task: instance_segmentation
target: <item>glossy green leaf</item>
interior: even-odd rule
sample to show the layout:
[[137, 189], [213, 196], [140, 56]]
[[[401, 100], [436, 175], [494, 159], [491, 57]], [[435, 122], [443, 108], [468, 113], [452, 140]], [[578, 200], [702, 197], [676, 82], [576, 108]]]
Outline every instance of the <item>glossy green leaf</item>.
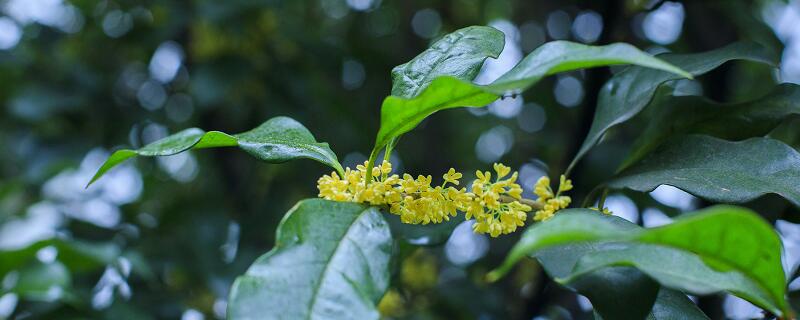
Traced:
[[616, 43], [600, 46], [594, 46], [566, 41], [553, 41], [544, 44], [529, 54], [517, 65], [490, 85], [489, 89], [494, 92], [500, 94], [523, 91], [535, 84], [544, 77], [562, 72], [605, 66], [628, 64], [636, 65], [645, 68], [650, 68], [663, 71], [679, 78], [692, 78], [689, 73], [673, 65], [642, 51], [631, 45], [624, 43]]
[[[595, 145], [599, 142], [603, 135], [612, 127], [628, 120], [637, 114], [647, 106], [653, 98], [659, 86], [668, 81], [682, 78], [675, 74], [655, 69], [632, 66], [618, 73], [603, 86], [599, 94], [594, 119], [586, 138], [570, 165], [568, 171]], [[777, 65], [777, 57], [770, 51], [757, 44], [751, 43], [735, 43], [718, 49], [702, 53], [690, 54], [663, 54], [658, 57], [696, 76], [704, 74], [731, 60], [744, 60], [762, 63], [773, 66]]]
[[86, 187], [104, 175], [107, 171], [126, 160], [135, 156], [167, 156], [177, 154], [192, 149], [198, 149], [237, 146], [260, 160], [271, 163], [279, 163], [300, 158], [305, 158], [315, 160], [331, 167], [341, 173], [343, 170], [334, 153], [326, 143], [317, 142], [309, 130], [293, 119], [286, 117], [276, 117], [268, 120], [255, 129], [235, 135], [231, 135], [217, 131], [206, 132], [197, 128], [186, 129], [145, 146], [137, 150], [124, 149], [114, 152], [98, 170]]
[[[613, 266], [593, 271], [580, 277], [575, 277], [577, 281], [561, 281], [562, 285], [572, 288], [590, 300], [599, 318], [608, 319], [643, 319], [646, 315], [648, 319], [708, 319], [683, 292], [663, 287], [639, 270], [632, 267], [620, 266]], [[549, 275], [554, 278], [569, 278], [581, 258], [590, 254], [598, 254], [607, 250], [619, 250], [635, 244], [615, 242], [579, 242], [545, 248], [538, 251], [535, 256]], [[641, 227], [623, 220], [611, 218], [620, 231], [633, 230], [637, 232]]]
[[649, 125], [634, 143], [631, 152], [621, 166], [623, 169], [640, 160], [671, 136], [686, 134], [705, 134], [728, 140], [740, 140], [753, 137], [764, 136], [780, 124], [790, 115], [800, 114], [800, 86], [786, 83], [778, 86], [765, 96], [747, 102], [726, 104], [714, 102], [705, 98], [696, 96], [664, 96], [651, 103], [655, 108], [653, 116], [649, 121]]
[[[642, 319], [652, 311], [660, 285], [638, 270], [628, 267], [602, 269], [571, 283], [561, 283], [587, 297], [591, 302], [598, 317], [606, 319]], [[553, 278], [559, 278], [568, 277], [581, 257], [589, 253], [606, 250], [610, 245], [612, 248], [620, 246], [616, 243], [588, 242], [580, 242], [545, 248], [537, 252], [535, 256], [549, 276]], [[619, 224], [619, 228], [639, 229], [635, 224]]]
[[459, 107], [482, 107], [496, 100], [499, 96], [488, 91], [484, 88], [456, 78], [444, 76], [436, 79], [419, 95], [409, 99], [393, 96], [387, 97], [383, 102], [381, 110], [381, 126], [377, 135], [376, 142], [373, 153], [379, 151], [388, 144], [390, 140], [394, 139], [416, 127], [425, 118], [438, 111]]
[[662, 287], [659, 291], [656, 301], [651, 312], [646, 319], [649, 320], [702, 320], [709, 319], [684, 293], [674, 290]]
[[[370, 165], [374, 162], [379, 152], [384, 148], [391, 149], [400, 135], [412, 129], [421, 121], [435, 111], [462, 106], [483, 106], [497, 99], [496, 95], [484, 92], [470, 84], [479, 72], [485, 60], [490, 57], [497, 58], [503, 49], [505, 37], [498, 29], [482, 26], [471, 26], [448, 34], [433, 44], [426, 50], [408, 62], [392, 69], [393, 86], [391, 95], [384, 100], [381, 110], [381, 126], [376, 143], [370, 155]], [[384, 123], [393, 123], [392, 127], [384, 126]], [[423, 92], [425, 96], [415, 100]]]
[[[625, 64], [634, 64], [649, 68], [657, 68], [677, 77], [692, 77], [688, 73], [672, 65], [641, 51], [630, 45], [619, 43], [602, 46], [592, 46], [564, 41], [554, 41], [543, 45], [524, 58], [521, 62], [494, 82], [486, 86], [469, 83], [472, 78], [458, 78], [462, 74], [440, 72], [441, 77], [434, 79], [426, 89], [414, 96], [389, 96], [384, 100], [381, 110], [381, 125], [373, 152], [373, 156], [394, 139], [411, 130], [427, 117], [437, 111], [458, 107], [481, 107], [487, 105], [506, 93], [518, 93], [530, 87], [546, 76], [562, 72], [601, 66]], [[470, 63], [475, 63], [476, 59], [468, 59]]]
[[[680, 252], [695, 259], [684, 259], [679, 269], [669, 269], [666, 273], [680, 271], [678, 275], [690, 272], [710, 271], [728, 274], [737, 274], [754, 285], [738, 287], [731, 293], [748, 300], [776, 314], [788, 311], [788, 307], [784, 299], [786, 285], [781, 263], [781, 242], [771, 226], [755, 213], [747, 209], [722, 205], [688, 214], [668, 225], [651, 229], [633, 229], [625, 225], [629, 223], [619, 218], [600, 214], [596, 211], [585, 209], [568, 209], [558, 214], [551, 220], [529, 227], [498, 269], [489, 274], [490, 280], [495, 280], [507, 272], [518, 261], [528, 255], [536, 255], [541, 249], [586, 242], [616, 242], [642, 244], [663, 247], [670, 252]], [[674, 285], [676, 289], [703, 294], [719, 289], [722, 285], [709, 289], [699, 284], [680, 288], [681, 283], [668, 278], [659, 278], [663, 273], [647, 273], [663, 285]], [[667, 265], [676, 255], [666, 254], [653, 256], [652, 265]], [[593, 255], [603, 258], [609, 250], [603, 250]], [[577, 269], [583, 262], [579, 261]]]
[[228, 307], [228, 319], [375, 319], [380, 318], [375, 306], [389, 285], [392, 248], [392, 238], [389, 226], [378, 209], [354, 203], [336, 202], [319, 199], [308, 199], [300, 202], [286, 214], [278, 227], [275, 248], [258, 259], [248, 270], [246, 274], [237, 278], [231, 290]]
[[738, 142], [732, 142], [702, 135], [690, 135], [677, 137], [646, 157], [642, 161], [622, 172], [607, 184], [612, 188], [627, 188], [639, 191], [648, 192], [663, 184], [674, 186], [699, 197], [716, 202], [731, 203], [747, 202], [768, 193], [778, 194], [800, 207], [800, 189], [797, 184], [800, 179], [800, 154], [792, 148], [779, 141], [767, 138], [753, 138]]
[[629, 319], [633, 320], [642, 319], [649, 315], [655, 303], [659, 289], [659, 284], [637, 270], [629, 267], [609, 267], [581, 276], [569, 284], [592, 302], [595, 312], [605, 319], [618, 319], [622, 320]]
[[665, 286], [671, 288], [678, 288], [694, 294], [705, 295], [725, 291], [730, 292], [762, 306], [770, 306], [771, 302], [767, 292], [760, 289], [758, 284], [740, 272], [731, 272], [715, 270], [704, 263], [701, 257], [689, 252], [658, 245], [640, 244], [633, 244], [624, 248], [607, 250], [588, 254], [582, 257], [576, 265], [571, 275], [558, 281], [564, 283], [580, 282], [585, 277], [607, 268], [624, 266], [635, 267]]
[[396, 97], [409, 98], [416, 97], [435, 79], [441, 76], [448, 76], [464, 80], [470, 81], [476, 77], [486, 59], [490, 57], [497, 58], [503, 49], [504, 45], [504, 34], [495, 28], [483, 26], [472, 26], [458, 30], [446, 35], [434, 43], [426, 50], [408, 62], [392, 69], [392, 77], [393, 85], [391, 94]]

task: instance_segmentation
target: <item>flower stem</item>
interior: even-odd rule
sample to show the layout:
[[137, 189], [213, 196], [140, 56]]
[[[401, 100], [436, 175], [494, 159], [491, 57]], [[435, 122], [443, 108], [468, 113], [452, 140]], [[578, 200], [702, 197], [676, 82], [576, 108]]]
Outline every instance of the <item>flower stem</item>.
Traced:
[[512, 197], [505, 195], [501, 195], [499, 201], [505, 203], [509, 203], [514, 201], [518, 201], [523, 204], [530, 206], [533, 210], [540, 210], [544, 208], [543, 204], [540, 203], [534, 200], [525, 198], [522, 198], [518, 200]]

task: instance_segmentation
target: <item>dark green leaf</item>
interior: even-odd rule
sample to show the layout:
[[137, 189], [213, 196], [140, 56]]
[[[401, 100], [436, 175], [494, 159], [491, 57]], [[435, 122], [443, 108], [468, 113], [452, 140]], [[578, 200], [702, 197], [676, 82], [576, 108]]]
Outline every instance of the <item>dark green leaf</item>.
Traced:
[[[603, 215], [589, 209], [570, 209], [558, 214], [551, 220], [529, 227], [512, 250], [501, 267], [489, 274], [491, 280], [497, 279], [509, 270], [519, 260], [528, 255], [533, 255], [545, 248], [585, 242], [619, 242], [645, 244], [662, 247], [671, 252], [679, 252], [695, 259], [684, 259], [678, 276], [690, 272], [712, 271], [719, 273], [735, 274], [755, 285], [738, 287], [731, 293], [748, 300], [776, 314], [788, 311], [784, 297], [786, 285], [781, 263], [781, 242], [771, 226], [758, 215], [747, 209], [730, 206], [717, 206], [686, 215], [667, 226], [650, 229], [632, 229], [624, 225], [629, 223], [617, 217]], [[731, 290], [720, 286], [708, 289], [699, 284], [687, 287], [680, 287], [681, 283], [665, 277], [662, 273], [647, 273], [665, 286], [675, 285], [677, 289], [703, 294], [719, 289]], [[654, 256], [653, 264], [667, 265], [676, 255], [663, 254]], [[603, 258], [608, 249], [592, 254]]]
[[91, 184], [104, 175], [107, 171], [126, 160], [137, 155], [144, 156], [165, 156], [172, 155], [192, 149], [238, 146], [242, 149], [261, 160], [271, 163], [279, 163], [300, 158], [312, 159], [332, 167], [341, 173], [343, 171], [336, 156], [326, 143], [317, 142], [311, 133], [301, 124], [293, 119], [286, 117], [276, 117], [268, 120], [253, 130], [232, 136], [222, 132], [216, 131], [206, 132], [197, 128], [186, 129], [177, 133], [147, 145], [137, 150], [124, 149], [114, 152], [98, 170], [87, 186]]
[[[668, 81], [680, 79], [678, 75], [655, 69], [631, 66], [617, 74], [604, 85], [600, 92], [593, 122], [587, 135], [581, 147], [569, 167], [569, 171], [593, 146], [597, 144], [605, 133], [612, 127], [628, 120], [645, 108], [652, 99], [659, 86]], [[694, 76], [698, 76], [716, 68], [726, 62], [733, 60], [745, 60], [763, 63], [773, 66], [777, 65], [777, 57], [768, 50], [759, 45], [752, 43], [735, 43], [725, 47], [703, 53], [691, 54], [665, 54], [658, 57], [690, 73]]]
[[[628, 267], [617, 267], [608, 271], [601, 269], [581, 278], [580, 281], [562, 282], [561, 284], [574, 289], [591, 300], [596, 312], [606, 319], [615, 319], [629, 317], [642, 319], [642, 309], [649, 319], [708, 319], [682, 292], [662, 287], [649, 277], [637, 269]], [[545, 248], [537, 252], [535, 256], [550, 276], [554, 278], [566, 278], [571, 276], [576, 265], [580, 259], [588, 254], [598, 253], [607, 250], [620, 250], [633, 244], [614, 242], [579, 242]], [[639, 230], [640, 226], [618, 219], [613, 220], [621, 230]], [[654, 285], [658, 292], [657, 296], [652, 289]], [[631, 293], [632, 287], [636, 289]]]
[[472, 26], [458, 30], [446, 35], [441, 39], [432, 44], [429, 48], [405, 64], [399, 65], [392, 70], [392, 96], [407, 98], [413, 98], [420, 94], [435, 79], [441, 76], [448, 76], [463, 80], [471, 81], [476, 77], [484, 62], [489, 57], [497, 58], [503, 49], [505, 39], [503, 33], [493, 27], [479, 26]]
[[673, 139], [635, 165], [621, 173], [607, 185], [612, 188], [627, 188], [639, 191], [651, 191], [660, 185], [667, 184], [681, 189], [692, 194], [715, 202], [734, 203], [746, 202], [768, 193], [776, 193], [800, 207], [800, 190], [797, 183], [800, 179], [800, 153], [779, 141], [767, 138], [753, 138], [738, 142], [732, 142], [701, 135], [689, 135]]
[[354, 203], [336, 202], [317, 199], [308, 199], [300, 202], [286, 214], [278, 228], [275, 248], [258, 259], [248, 270], [246, 274], [237, 278], [231, 290], [228, 308], [228, 319], [375, 319], [380, 318], [375, 306], [389, 285], [390, 260], [392, 253], [392, 239], [388, 224], [378, 209]]
[[612, 267], [629, 266], [637, 268], [666, 287], [680, 289], [694, 294], [705, 295], [725, 291], [730, 292], [762, 306], [771, 306], [770, 299], [766, 292], [760, 289], [758, 284], [740, 272], [718, 271], [705, 264], [701, 257], [689, 252], [658, 245], [640, 244], [632, 244], [626, 247], [587, 254], [581, 258], [569, 278], [558, 279], [559, 282], [566, 283], [581, 282], [584, 277], [591, 276], [597, 272]]
[[684, 293], [674, 290], [662, 287], [659, 291], [656, 301], [650, 314], [646, 319], [649, 320], [696, 320], [709, 319]]
[[760, 98], [748, 102], [727, 104], [717, 103], [701, 97], [693, 96], [668, 96], [660, 97], [651, 104], [655, 106], [654, 115], [649, 121], [649, 125], [634, 143], [631, 153], [621, 166], [623, 169], [638, 161], [670, 137], [683, 134], [706, 134], [728, 140], [740, 140], [753, 137], [764, 136], [780, 124], [788, 116], [794, 114], [800, 114], [800, 86], [786, 83], [777, 87], [770, 93]]
[[652, 311], [659, 289], [659, 284], [635, 269], [628, 267], [612, 267], [597, 270], [572, 281], [568, 284], [591, 301], [596, 312], [604, 319], [629, 319], [633, 320], [645, 318]]

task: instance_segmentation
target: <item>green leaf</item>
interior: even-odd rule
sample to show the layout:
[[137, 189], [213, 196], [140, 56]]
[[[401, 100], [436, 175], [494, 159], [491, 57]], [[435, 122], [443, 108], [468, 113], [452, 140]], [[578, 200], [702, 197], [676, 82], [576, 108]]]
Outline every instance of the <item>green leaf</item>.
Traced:
[[[635, 268], [621, 267], [607, 270], [599, 270], [575, 282], [562, 284], [576, 291], [585, 296], [591, 301], [596, 313], [602, 318], [609, 319], [642, 319], [649, 314], [654, 305], [660, 285]], [[606, 250], [606, 247], [619, 247], [619, 243], [585, 242], [580, 242], [545, 248], [537, 252], [535, 256], [549, 276], [553, 278], [559, 278], [568, 277], [581, 257], [589, 253]], [[637, 229], [640, 227], [630, 223], [618, 225], [622, 228]]]
[[702, 319], [709, 319], [684, 293], [666, 288], [662, 287], [659, 291], [656, 301], [650, 314], [646, 319], [649, 320], [679, 320]]
[[[708, 320], [709, 318], [682, 292], [662, 287], [661, 286], [652, 309], [645, 319], [648, 320]], [[605, 319], [596, 314], [594, 319]], [[616, 319], [614, 318], [605, 318], [608, 319]]]
[[[610, 319], [643, 319], [647, 314], [647, 319], [708, 319], [686, 295], [679, 291], [663, 287], [639, 270], [631, 267], [620, 266], [597, 270], [580, 278], [579, 281], [561, 282], [561, 284], [571, 288], [588, 298], [601, 318]], [[617, 250], [630, 246], [631, 244], [615, 242], [579, 242], [539, 249], [535, 256], [548, 274], [554, 278], [567, 278], [571, 276], [575, 267], [583, 256], [608, 250]], [[623, 220], [612, 218], [621, 231], [630, 230], [637, 232], [641, 227]]]
[[607, 184], [612, 188], [627, 188], [639, 191], [648, 192], [663, 184], [674, 186], [699, 197], [716, 202], [731, 203], [740, 203], [749, 201], [769, 193], [777, 194], [790, 201], [796, 206], [800, 206], [800, 190], [797, 183], [800, 179], [800, 154], [792, 148], [779, 141], [767, 138], [753, 138], [738, 142], [732, 142], [701, 135], [689, 135], [673, 139], [635, 165], [622, 172]]
[[450, 33], [434, 43], [426, 50], [408, 62], [392, 69], [392, 96], [407, 98], [412, 98], [418, 95], [435, 79], [441, 76], [448, 76], [463, 80], [470, 81], [476, 77], [487, 57], [497, 58], [503, 49], [504, 45], [504, 34], [495, 28], [483, 26], [471, 26]]
[[305, 158], [314, 160], [332, 167], [341, 173], [343, 171], [334, 152], [330, 148], [328, 144], [317, 142], [311, 132], [296, 120], [286, 117], [275, 117], [265, 122], [255, 129], [236, 135], [239, 147], [259, 159], [271, 163], [280, 163], [299, 158]]
[[771, 302], [767, 292], [760, 289], [758, 284], [740, 272], [730, 272], [714, 270], [711, 266], [706, 265], [700, 257], [692, 253], [664, 246], [644, 244], [633, 244], [627, 247], [588, 254], [582, 257], [569, 277], [556, 280], [563, 283], [570, 283], [579, 281], [588, 275], [592, 275], [596, 272], [611, 267], [629, 266], [634, 267], [660, 282], [665, 287], [681, 289], [694, 294], [705, 295], [725, 291], [730, 292], [762, 306], [770, 306]]
[[[672, 65], [639, 50], [628, 44], [618, 43], [602, 46], [591, 46], [565, 41], [553, 41], [545, 44], [535, 50], [508, 72], [491, 84], [484, 86], [470, 83], [471, 78], [462, 78], [463, 73], [451, 73], [445, 68], [436, 74], [443, 76], [434, 79], [426, 89], [413, 96], [389, 96], [384, 100], [381, 110], [381, 126], [377, 136], [372, 158], [391, 141], [414, 128], [424, 119], [437, 111], [458, 107], [482, 107], [496, 100], [501, 94], [520, 92], [532, 86], [546, 76], [562, 72], [594, 67], [624, 64], [633, 64], [666, 71], [678, 78], [691, 77], [688, 73]], [[467, 59], [474, 66], [479, 66], [484, 60]], [[402, 90], [403, 94], [409, 94], [409, 90]], [[424, 59], [414, 62], [418, 65]], [[455, 57], [454, 64], [459, 62]]]
[[317, 199], [308, 199], [300, 202], [286, 214], [278, 227], [275, 248], [258, 259], [248, 270], [246, 274], [237, 278], [231, 290], [228, 309], [228, 319], [375, 319], [380, 318], [375, 306], [389, 285], [392, 250], [392, 238], [388, 224], [378, 209], [354, 203], [336, 202]]
[[334, 168], [341, 174], [343, 170], [336, 156], [327, 143], [317, 142], [311, 133], [301, 124], [295, 120], [287, 117], [275, 117], [268, 120], [255, 129], [242, 133], [233, 136], [219, 131], [206, 132], [197, 128], [192, 128], [184, 130], [149, 144], [138, 150], [122, 149], [113, 153], [98, 170], [87, 185], [87, 187], [104, 175], [107, 171], [126, 160], [135, 156], [167, 156], [177, 154], [192, 149], [198, 149], [237, 146], [260, 160], [270, 163], [279, 163], [300, 158], [312, 159]]
[[650, 68], [668, 73], [679, 78], [693, 78], [689, 73], [673, 65], [642, 51], [631, 45], [624, 43], [616, 43], [600, 46], [594, 46], [566, 41], [553, 41], [544, 44], [528, 55], [518, 64], [508, 72], [489, 85], [489, 89], [494, 92], [500, 94], [523, 91], [535, 84], [544, 77], [562, 72], [596, 67], [627, 64], [637, 65], [643, 68]]
[[419, 95], [410, 99], [394, 96], [387, 97], [383, 102], [381, 110], [381, 126], [377, 135], [376, 143], [372, 153], [376, 154], [392, 140], [413, 129], [424, 119], [437, 111], [459, 107], [482, 107], [494, 101], [498, 98], [496, 94], [489, 92], [484, 88], [456, 78], [444, 76], [437, 78]]
[[612, 267], [601, 269], [581, 277], [568, 284], [590, 300], [596, 312], [604, 319], [644, 319], [651, 311], [657, 298], [659, 284], [635, 269], [627, 267]]
[[62, 239], [54, 238], [33, 243], [23, 248], [0, 250], [0, 278], [11, 271], [23, 268], [26, 264], [36, 260], [36, 254], [41, 248], [52, 247], [57, 250], [57, 259], [74, 273], [78, 273], [97, 269], [106, 265], [114, 261], [120, 254], [119, 248], [115, 245], [108, 243], [93, 243], [70, 239]]
[[36, 261], [36, 263], [28, 264], [25, 268], [21, 269], [11, 286], [10, 291], [16, 293], [21, 297], [31, 300], [51, 302], [60, 299], [66, 289], [70, 288], [72, 280], [69, 270], [61, 263], [57, 261], [49, 263], [43, 263]]
[[[381, 110], [381, 126], [376, 143], [370, 155], [368, 170], [371, 174], [372, 166], [379, 152], [386, 146], [389, 151], [396, 142], [400, 135], [411, 130], [426, 117], [438, 110], [471, 105], [483, 106], [497, 99], [496, 95], [484, 92], [470, 83], [478, 74], [485, 60], [490, 57], [497, 58], [503, 49], [505, 37], [498, 29], [482, 26], [471, 26], [451, 33], [438, 40], [422, 53], [406, 63], [395, 67], [392, 71], [393, 86], [392, 95], [384, 99]], [[423, 92], [424, 97], [416, 99]], [[392, 127], [383, 123], [393, 123]], [[387, 115], [394, 118], [387, 119]]]
[[[682, 78], [676, 74], [654, 69], [632, 66], [618, 73], [603, 86], [599, 94], [597, 107], [592, 125], [581, 147], [568, 168], [568, 173], [576, 164], [593, 146], [597, 144], [605, 133], [612, 127], [628, 120], [637, 114], [647, 106], [654, 96], [659, 86], [668, 81]], [[770, 51], [755, 43], [735, 43], [715, 50], [702, 53], [690, 54], [663, 54], [658, 57], [696, 76], [704, 74], [731, 60], [744, 60], [762, 63], [772, 66], [777, 66], [777, 57]]]
[[649, 125], [634, 143], [631, 152], [621, 166], [622, 170], [640, 160], [670, 137], [685, 134], [705, 134], [728, 140], [739, 140], [766, 135], [790, 115], [800, 114], [800, 86], [786, 83], [778, 86], [765, 96], [748, 102], [727, 104], [719, 103], [697, 96], [665, 96], [657, 98], [651, 105], [655, 106], [653, 117], [649, 121]]
[[[489, 280], [496, 280], [511, 269], [516, 262], [528, 255], [535, 255], [542, 249], [571, 244], [590, 242], [621, 242], [663, 247], [666, 253], [654, 255], [651, 262], [655, 268], [659, 265], [672, 267], [662, 273], [648, 273], [649, 269], [642, 270], [664, 286], [699, 294], [705, 294], [725, 285], [709, 289], [698, 283], [687, 287], [679, 287], [685, 283], [666, 278], [665, 273], [677, 277], [694, 271], [697, 278], [712, 272], [720, 274], [738, 274], [741, 278], [749, 281], [754, 285], [738, 287], [732, 293], [778, 315], [789, 311], [784, 298], [786, 285], [781, 262], [781, 242], [771, 226], [755, 213], [747, 209], [721, 205], [683, 216], [670, 225], [649, 229], [633, 229], [625, 225], [629, 223], [617, 217], [603, 215], [589, 209], [568, 209], [558, 214], [552, 219], [528, 228], [500, 267], [489, 274]], [[669, 265], [671, 259], [678, 259], [672, 252], [678, 252], [693, 259], [683, 259], [680, 266]], [[613, 250], [603, 250], [591, 256], [603, 257], [607, 254], [613, 254]], [[579, 261], [577, 268], [586, 261]]]

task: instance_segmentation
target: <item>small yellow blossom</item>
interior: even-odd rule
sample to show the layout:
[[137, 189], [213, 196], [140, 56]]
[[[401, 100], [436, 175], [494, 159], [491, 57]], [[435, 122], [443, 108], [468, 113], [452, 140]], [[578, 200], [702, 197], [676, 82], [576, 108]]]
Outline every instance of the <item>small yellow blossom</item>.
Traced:
[[534, 192], [538, 197], [537, 202], [542, 205], [542, 209], [536, 211], [533, 216], [534, 221], [543, 221], [552, 218], [557, 211], [568, 207], [571, 202], [571, 198], [568, 196], [560, 196], [561, 193], [571, 190], [573, 187], [571, 180], [567, 179], [565, 175], [561, 175], [560, 178], [558, 191], [554, 193], [550, 185], [550, 179], [546, 176], [541, 177], [536, 183], [534, 187]]
[[500, 179], [504, 177], [509, 174], [511, 170], [510, 167], [508, 167], [500, 163], [494, 163], [493, 167], [497, 173], [497, 178]]
[[559, 191], [558, 189], [558, 193], [565, 192], [573, 189], [572, 181], [566, 178], [566, 176], [562, 174], [560, 177]]
[[551, 187], [550, 189], [550, 180], [548, 176], [543, 176], [538, 179], [534, 187], [534, 193], [543, 201], [547, 201], [545, 200], [554, 197]]
[[454, 168], [450, 168], [448, 172], [443, 175], [443, 178], [445, 182], [447, 182], [451, 183], [455, 185], [459, 185], [459, 183], [458, 179], [462, 178], [462, 174], [458, 172], [456, 172]]

